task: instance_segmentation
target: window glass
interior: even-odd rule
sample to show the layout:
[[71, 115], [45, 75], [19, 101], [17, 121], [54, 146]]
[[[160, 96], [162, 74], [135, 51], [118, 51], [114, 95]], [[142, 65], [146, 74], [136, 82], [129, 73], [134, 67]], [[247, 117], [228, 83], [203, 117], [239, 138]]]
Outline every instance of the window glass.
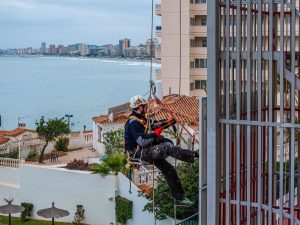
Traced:
[[206, 80], [202, 80], [201, 83], [201, 89], [206, 90], [207, 81]]
[[200, 59], [200, 68], [207, 68], [207, 59]]
[[190, 91], [193, 91], [194, 89], [194, 83], [190, 83]]
[[206, 18], [201, 18], [201, 26], [206, 26]]
[[102, 142], [102, 127], [98, 126], [98, 140], [101, 144]]
[[196, 90], [201, 88], [201, 81], [200, 80], [196, 80], [195, 83], [195, 88]]
[[190, 68], [195, 68], [195, 63], [194, 62], [190, 62]]

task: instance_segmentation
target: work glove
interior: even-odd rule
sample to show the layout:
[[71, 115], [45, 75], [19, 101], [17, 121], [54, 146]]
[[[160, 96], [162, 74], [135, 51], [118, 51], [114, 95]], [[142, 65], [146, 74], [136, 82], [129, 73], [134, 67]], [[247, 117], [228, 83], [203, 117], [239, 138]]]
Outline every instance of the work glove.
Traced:
[[160, 136], [163, 130], [163, 127], [159, 127], [155, 129], [154, 132], [157, 137]]
[[164, 138], [164, 136], [162, 135], [160, 135], [156, 137], [155, 141], [158, 142], [162, 141]]

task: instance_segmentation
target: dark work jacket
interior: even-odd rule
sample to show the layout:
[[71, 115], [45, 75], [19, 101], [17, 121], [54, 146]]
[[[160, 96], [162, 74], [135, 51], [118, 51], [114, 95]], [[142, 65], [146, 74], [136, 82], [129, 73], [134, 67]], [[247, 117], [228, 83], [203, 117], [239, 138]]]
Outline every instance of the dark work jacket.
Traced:
[[[142, 148], [151, 145], [155, 140], [156, 136], [154, 133], [146, 134], [146, 128], [145, 126], [146, 122], [146, 118], [143, 116], [135, 112], [132, 112], [127, 121], [125, 125], [125, 150], [130, 152], [135, 150], [136, 149], [138, 145]], [[136, 117], [138, 119], [132, 118], [130, 118], [131, 115], [132, 116]]]

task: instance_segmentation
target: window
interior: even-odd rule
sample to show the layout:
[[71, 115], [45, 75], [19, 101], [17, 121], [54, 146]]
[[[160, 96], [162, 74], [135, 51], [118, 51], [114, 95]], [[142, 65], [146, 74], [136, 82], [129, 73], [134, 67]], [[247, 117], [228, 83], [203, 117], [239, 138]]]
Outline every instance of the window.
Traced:
[[207, 47], [207, 39], [202, 39], [201, 43], [201, 47]]
[[99, 126], [97, 127], [98, 131], [98, 140], [101, 144], [102, 142], [102, 127]]
[[190, 41], [190, 47], [195, 47], [195, 41], [196, 40], [192, 39]]
[[207, 81], [206, 80], [202, 80], [201, 83], [201, 89], [206, 90], [207, 85]]
[[201, 81], [200, 80], [196, 80], [195, 83], [195, 88], [196, 90], [201, 88]]
[[196, 80], [195, 83], [195, 89], [197, 90], [201, 89], [206, 90], [206, 80]]
[[200, 68], [207, 68], [207, 59], [200, 59]]
[[194, 89], [194, 83], [190, 83], [190, 91], [193, 91]]
[[[207, 3], [207, 0], [195, 0], [195, 4], [203, 3], [201, 4], [205, 3], [203, 4]], [[191, 1], [192, 1], [193, 0], [191, 0]]]
[[201, 18], [201, 26], [206, 26], [206, 18]]
[[196, 23], [195, 18], [190, 18], [190, 25], [195, 25]]
[[207, 68], [207, 59], [195, 59], [194, 64], [193, 62], [193, 67], [192, 66], [192, 61], [191, 64], [191, 68], [202, 68]]
[[195, 68], [195, 62], [190, 62], [190, 68]]

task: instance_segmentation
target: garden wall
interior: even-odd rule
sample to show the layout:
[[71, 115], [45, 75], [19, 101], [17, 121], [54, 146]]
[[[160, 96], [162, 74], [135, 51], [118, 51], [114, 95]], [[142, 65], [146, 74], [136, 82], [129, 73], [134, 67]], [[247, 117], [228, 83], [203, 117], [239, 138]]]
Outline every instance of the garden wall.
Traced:
[[[115, 195], [115, 177], [113, 176], [102, 177], [99, 175], [95, 175], [88, 172], [75, 171], [71, 171], [60, 168], [53, 168], [29, 165], [23, 165], [18, 169], [13, 169], [0, 167], [0, 202], [5, 203], [1, 200], [4, 198], [15, 197], [15, 203], [26, 202], [33, 203], [34, 207], [33, 218], [42, 219], [35, 213], [40, 209], [50, 207], [53, 200], [56, 206], [67, 210], [70, 212], [70, 216], [61, 219], [61, 221], [71, 222], [73, 219], [77, 204], [81, 204], [84, 205], [86, 218], [85, 222], [92, 225], [102, 225], [115, 224], [115, 203], [114, 199]], [[4, 186], [5, 182], [10, 183], [12, 186]]]

